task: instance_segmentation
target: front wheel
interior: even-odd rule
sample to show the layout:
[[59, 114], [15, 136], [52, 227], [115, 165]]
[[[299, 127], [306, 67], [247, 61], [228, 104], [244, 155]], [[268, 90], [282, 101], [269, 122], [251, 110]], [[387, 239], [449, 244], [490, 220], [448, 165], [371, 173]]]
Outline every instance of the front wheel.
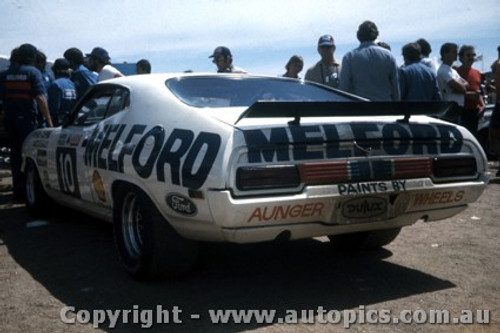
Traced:
[[114, 237], [119, 256], [123, 265], [129, 274], [138, 280], [147, 280], [174, 277], [186, 274], [193, 268], [197, 257], [198, 247], [197, 243], [183, 238], [177, 233], [161, 215], [146, 194], [137, 188], [122, 185], [116, 192], [114, 212]]
[[329, 236], [328, 236], [334, 248], [341, 250], [371, 250], [380, 248], [390, 243], [399, 235], [401, 228], [395, 228], [362, 232]]
[[30, 214], [36, 216], [44, 215], [51, 211], [51, 209], [55, 204], [50, 198], [45, 191], [41, 182], [38, 170], [35, 164], [32, 160], [27, 160], [26, 164], [25, 173], [25, 186], [26, 206]]

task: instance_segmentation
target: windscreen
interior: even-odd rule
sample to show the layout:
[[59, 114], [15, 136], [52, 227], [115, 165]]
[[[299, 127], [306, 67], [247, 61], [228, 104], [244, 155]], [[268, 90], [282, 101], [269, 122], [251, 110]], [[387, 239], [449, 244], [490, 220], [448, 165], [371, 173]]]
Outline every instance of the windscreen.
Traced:
[[253, 104], [257, 101], [323, 101], [327, 102], [336, 101], [360, 101], [351, 96], [329, 88], [297, 80], [280, 79], [256, 77], [227, 77], [221, 76], [219, 77], [212, 76], [208, 77], [186, 77], [170, 79], [166, 81], [166, 86], [171, 90], [173, 94], [183, 102], [191, 106], [198, 107], [236, 107], [249, 106]]

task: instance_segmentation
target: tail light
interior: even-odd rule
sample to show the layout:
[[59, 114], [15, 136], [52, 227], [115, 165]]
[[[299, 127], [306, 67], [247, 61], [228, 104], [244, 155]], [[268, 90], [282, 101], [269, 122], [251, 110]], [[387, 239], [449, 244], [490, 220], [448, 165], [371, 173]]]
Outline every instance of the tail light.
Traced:
[[300, 185], [300, 178], [296, 167], [288, 165], [271, 165], [273, 166], [257, 167], [241, 167], [237, 170], [236, 181], [237, 188], [242, 191], [263, 189], [272, 188], [285, 188], [292, 187], [294, 188]]
[[274, 165], [254, 167], [239, 167], [236, 176], [236, 186], [241, 191], [284, 188], [298, 188], [301, 184], [308, 185], [336, 184], [341, 183], [379, 180], [410, 179], [432, 177], [437, 180], [446, 181], [446, 178], [467, 177], [475, 177], [477, 173], [477, 167], [475, 158], [471, 156], [460, 156], [456, 157], [435, 157], [397, 158], [385, 160], [358, 160], [304, 163], [296, 165]]
[[394, 178], [413, 178], [428, 177], [432, 175], [433, 169], [433, 158], [402, 158], [400, 159], [396, 159], [393, 161], [394, 167]]
[[346, 162], [326, 162], [322, 163], [309, 163], [299, 164], [298, 167], [301, 180], [303, 183], [311, 185], [314, 184], [323, 184], [344, 182], [349, 179], [349, 173], [348, 166]]
[[470, 156], [465, 157], [439, 157], [434, 159], [434, 164], [433, 173], [436, 178], [461, 177], [471, 176], [477, 174], [477, 166], [475, 158]]

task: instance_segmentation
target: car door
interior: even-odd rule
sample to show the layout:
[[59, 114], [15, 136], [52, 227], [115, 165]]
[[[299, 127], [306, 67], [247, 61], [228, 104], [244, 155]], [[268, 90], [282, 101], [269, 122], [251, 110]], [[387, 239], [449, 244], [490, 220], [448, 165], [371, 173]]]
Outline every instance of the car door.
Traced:
[[49, 154], [54, 162], [49, 165], [49, 176], [52, 188], [59, 189], [60, 199], [70, 204], [92, 203], [96, 201], [92, 180], [91, 171], [98, 167], [98, 155], [89, 153], [89, 147], [95, 147], [102, 139], [105, 125], [104, 120], [123, 110], [128, 99], [123, 100], [124, 96], [128, 96], [128, 91], [120, 86], [107, 84], [94, 86], [90, 92], [79, 102], [63, 126], [51, 140], [51, 147]]

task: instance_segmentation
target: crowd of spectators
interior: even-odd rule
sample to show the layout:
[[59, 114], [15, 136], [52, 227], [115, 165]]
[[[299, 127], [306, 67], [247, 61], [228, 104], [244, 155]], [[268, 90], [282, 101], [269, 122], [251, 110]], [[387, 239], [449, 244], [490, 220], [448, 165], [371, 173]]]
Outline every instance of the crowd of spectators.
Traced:
[[[404, 45], [401, 50], [405, 63], [398, 68], [389, 44], [379, 40], [379, 29], [373, 21], [364, 21], [359, 25], [356, 36], [360, 43], [358, 47], [346, 53], [339, 62], [335, 57], [336, 46], [333, 35], [322, 35], [317, 41], [317, 51], [321, 59], [307, 70], [304, 79], [351, 93], [375, 101], [452, 101], [456, 103], [456, 118], [449, 119], [462, 125], [475, 135], [485, 105], [481, 73], [472, 67], [477, 55], [472, 45], [459, 46], [454, 43], [445, 43], [440, 47], [441, 65], [430, 58], [431, 48], [429, 43], [422, 38]], [[75, 47], [67, 49], [61, 58], [56, 59], [52, 67], [53, 76], [47, 69], [47, 56], [31, 44], [24, 44], [11, 51], [10, 68], [0, 73], [0, 99], [3, 103], [5, 126], [11, 139], [11, 161], [13, 173], [14, 198], [22, 196], [23, 186], [20, 172], [22, 143], [28, 134], [36, 128], [58, 126], [69, 113], [74, 103], [93, 85], [101, 81], [124, 76], [112, 63], [108, 51], [101, 47], [96, 47], [85, 56], [81, 50]], [[233, 55], [227, 46], [217, 46], [209, 57], [216, 66], [218, 73], [248, 73], [243, 69], [233, 64]], [[284, 77], [299, 79], [305, 63], [301, 55], [292, 56], [286, 64]], [[500, 159], [500, 117], [497, 104], [493, 114], [490, 135], [492, 146], [496, 148]], [[487, 86], [492, 91], [499, 91], [500, 62], [496, 61], [491, 67], [496, 82]], [[146, 58], [136, 62], [136, 74], [151, 74], [151, 64]], [[461, 63], [461, 67], [452, 67], [458, 59]]]

